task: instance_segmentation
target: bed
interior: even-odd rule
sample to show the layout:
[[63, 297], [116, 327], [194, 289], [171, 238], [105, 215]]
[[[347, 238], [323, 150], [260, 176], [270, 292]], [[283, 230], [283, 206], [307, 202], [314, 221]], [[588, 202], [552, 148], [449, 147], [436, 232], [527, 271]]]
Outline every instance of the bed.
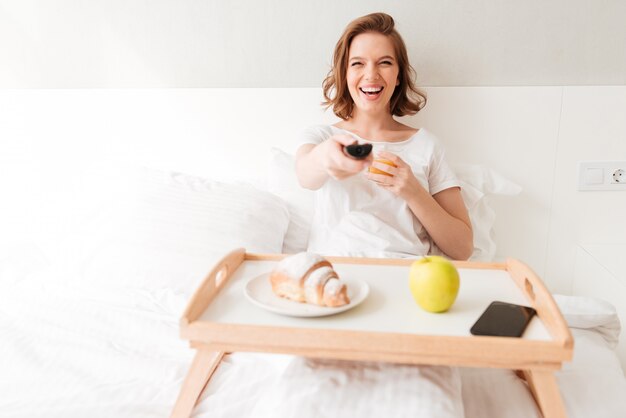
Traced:
[[[3, 175], [2, 189], [13, 205], [3, 207], [3, 233], [0, 272], [0, 417], [162, 417], [170, 414], [195, 353], [179, 335], [179, 319], [191, 294], [208, 270], [230, 249], [241, 247], [257, 253], [293, 253], [306, 247], [312, 194], [297, 187], [293, 171], [293, 127], [330, 121], [332, 117], [305, 103], [317, 103], [318, 89], [269, 90], [207, 91], [11, 91], [2, 97]], [[514, 372], [501, 369], [426, 367], [311, 359], [278, 354], [232, 353], [223, 358], [191, 416], [197, 417], [344, 416], [530, 417], [541, 416], [527, 386]], [[620, 337], [620, 319], [616, 307], [599, 298], [554, 294], [575, 339], [573, 360], [556, 373], [567, 414], [571, 417], [620, 417], [626, 409], [626, 380], [615, 350]], [[515, 200], [523, 188], [486, 164], [455, 164], [476, 233], [474, 260], [488, 261], [498, 258], [505, 236], [493, 234], [498, 206], [493, 199]], [[243, 125], [231, 114], [219, 113], [218, 103], [243, 101], [259, 114]], [[296, 103], [280, 117], [293, 116], [288, 124], [268, 121], [267, 100], [274, 104]], [[28, 123], [37, 114], [38, 124]]]

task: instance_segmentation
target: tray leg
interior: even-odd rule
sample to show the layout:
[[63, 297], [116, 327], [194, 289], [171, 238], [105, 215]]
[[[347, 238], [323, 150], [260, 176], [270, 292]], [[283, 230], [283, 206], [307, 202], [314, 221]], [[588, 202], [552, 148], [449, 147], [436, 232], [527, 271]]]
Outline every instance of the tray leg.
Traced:
[[552, 372], [548, 371], [527, 370], [523, 370], [522, 374], [527, 382], [533, 396], [544, 418], [566, 418], [566, 412], [555, 377]]
[[199, 347], [192, 363], [189, 371], [183, 383], [180, 393], [170, 417], [171, 418], [189, 418], [201, 394], [210, 378], [224, 356], [224, 352], [215, 352], [203, 347]]

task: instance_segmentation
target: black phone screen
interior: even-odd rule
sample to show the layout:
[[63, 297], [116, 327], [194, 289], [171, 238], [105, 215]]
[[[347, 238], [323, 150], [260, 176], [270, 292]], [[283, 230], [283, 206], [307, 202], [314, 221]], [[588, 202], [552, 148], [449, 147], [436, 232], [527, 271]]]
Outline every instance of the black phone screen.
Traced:
[[509, 337], [521, 337], [525, 329], [532, 318], [536, 313], [534, 308], [504, 302], [494, 301], [487, 308], [472, 327], [470, 331], [472, 335], [502, 336]]

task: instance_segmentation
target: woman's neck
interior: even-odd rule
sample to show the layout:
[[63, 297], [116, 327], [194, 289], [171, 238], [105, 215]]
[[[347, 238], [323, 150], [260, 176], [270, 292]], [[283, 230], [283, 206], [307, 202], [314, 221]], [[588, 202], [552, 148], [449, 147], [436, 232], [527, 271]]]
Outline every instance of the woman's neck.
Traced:
[[371, 114], [360, 112], [356, 108], [353, 115], [353, 117], [338, 124], [339, 127], [356, 133], [363, 138], [380, 138], [390, 131], [397, 130], [400, 124], [394, 119], [391, 114]]

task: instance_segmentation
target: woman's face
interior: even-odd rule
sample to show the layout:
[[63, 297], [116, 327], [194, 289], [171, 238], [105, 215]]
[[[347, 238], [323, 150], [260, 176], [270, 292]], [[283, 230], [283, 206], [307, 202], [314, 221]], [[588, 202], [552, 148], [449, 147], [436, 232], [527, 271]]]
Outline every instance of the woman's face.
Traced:
[[394, 47], [390, 38], [382, 34], [373, 32], [366, 32], [358, 35], [353, 39], [349, 49], [349, 57], [346, 77], [349, 91], [357, 110], [369, 113], [390, 112], [389, 103], [395, 88], [399, 83], [398, 77], [399, 69], [396, 59]]

